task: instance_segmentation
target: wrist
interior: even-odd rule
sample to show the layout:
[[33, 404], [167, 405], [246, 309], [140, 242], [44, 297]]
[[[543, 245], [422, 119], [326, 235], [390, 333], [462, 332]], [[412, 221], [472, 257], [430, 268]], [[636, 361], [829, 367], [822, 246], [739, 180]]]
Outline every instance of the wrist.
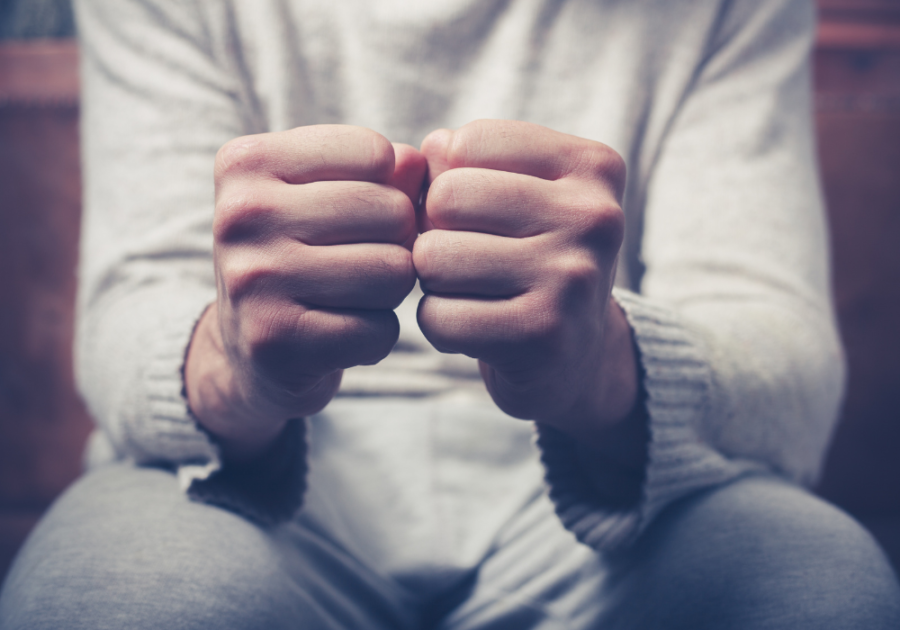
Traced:
[[188, 405], [195, 419], [202, 428], [210, 433], [220, 448], [224, 459], [239, 462], [249, 462], [269, 449], [284, 429], [287, 422], [287, 417], [270, 416], [252, 409], [242, 392], [235, 372], [225, 351], [218, 321], [217, 305], [213, 303], [204, 313], [195, 328], [185, 360], [184, 373], [184, 388]]
[[592, 411], [600, 425], [613, 426], [625, 421], [632, 416], [640, 401], [641, 380], [637, 348], [634, 341], [633, 332], [622, 309], [611, 296], [607, 306], [597, 387], [593, 389], [597, 394], [592, 406]]
[[547, 424], [577, 439], [582, 446], [629, 470], [642, 470], [646, 462], [646, 449], [649, 438], [648, 420], [642, 393], [640, 366], [632, 331], [624, 312], [614, 299], [609, 299], [601, 343], [596, 358], [595, 369], [586, 375], [582, 394], [575, 405], [563, 416]]

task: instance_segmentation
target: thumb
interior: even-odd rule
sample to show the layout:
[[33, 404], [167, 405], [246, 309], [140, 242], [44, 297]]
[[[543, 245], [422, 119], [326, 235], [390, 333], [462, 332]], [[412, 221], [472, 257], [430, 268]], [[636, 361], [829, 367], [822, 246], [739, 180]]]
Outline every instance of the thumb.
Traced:
[[[416, 213], [417, 221], [417, 232], [423, 231], [424, 214], [421, 207], [420, 201], [427, 182], [426, 177], [428, 166], [426, 158], [415, 148], [406, 144], [394, 143], [395, 163], [394, 172], [387, 183], [405, 193], [411, 200]], [[415, 239], [415, 233], [405, 244], [410, 250]]]
[[430, 133], [423, 141], [420, 149], [428, 164], [428, 182], [429, 184], [442, 173], [449, 169], [450, 165], [448, 161], [448, 150], [452, 141], [454, 132], [448, 129], [439, 129]]
[[395, 163], [394, 171], [387, 184], [396, 188], [405, 193], [418, 211], [419, 201], [425, 179], [427, 168], [427, 162], [424, 156], [412, 146], [405, 144], [394, 143]]
[[[439, 129], [428, 134], [421, 144], [421, 153], [426, 160], [427, 166], [426, 196], [428, 186], [441, 174], [449, 169], [450, 165], [447, 158], [448, 149], [453, 138], [453, 131], [448, 129]], [[417, 213], [419, 233], [423, 233], [434, 227], [427, 214], [426, 200], [423, 196], [422, 208]]]

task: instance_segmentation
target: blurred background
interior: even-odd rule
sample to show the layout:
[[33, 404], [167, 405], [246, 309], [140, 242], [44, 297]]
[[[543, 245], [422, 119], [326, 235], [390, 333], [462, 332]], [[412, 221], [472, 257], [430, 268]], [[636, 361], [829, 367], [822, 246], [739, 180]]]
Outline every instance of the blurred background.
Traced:
[[[78, 135], [78, 56], [72, 12], [69, 0], [0, 0], [0, 581], [25, 536], [48, 505], [80, 472], [81, 454], [91, 421], [75, 390], [72, 372], [72, 337], [80, 210], [80, 181]], [[832, 230], [835, 297], [850, 368], [848, 396], [818, 492], [845, 509], [870, 528], [900, 568], [900, 0], [819, 0], [820, 22], [816, 52], [816, 103], [820, 161]]]

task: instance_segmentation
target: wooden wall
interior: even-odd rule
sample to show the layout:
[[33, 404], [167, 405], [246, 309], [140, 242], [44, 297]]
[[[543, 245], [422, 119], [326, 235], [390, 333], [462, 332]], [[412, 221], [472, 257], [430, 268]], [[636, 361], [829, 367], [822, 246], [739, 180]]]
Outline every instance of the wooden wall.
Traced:
[[[821, 162], [833, 235], [834, 281], [839, 318], [850, 365], [849, 393], [819, 492], [858, 516], [874, 531], [900, 567], [900, 2], [896, 0], [821, 0], [822, 19], [816, 56], [817, 114]], [[70, 41], [0, 44], [0, 455], [0, 578], [28, 530], [52, 499], [78, 474], [81, 452], [90, 424], [72, 383], [71, 343], [80, 196], [77, 125], [77, 49]]]
[[72, 334], [80, 211], [80, 178], [78, 148], [78, 112], [77, 49], [72, 42], [5, 43], [0, 46], [0, 480], [0, 578], [18, 547], [43, 510], [80, 472], [81, 452], [91, 424], [74, 387], [72, 372]]
[[892, 556], [896, 567], [900, 567], [900, 3], [896, 0], [823, 0], [816, 62], [817, 118], [820, 160], [832, 231], [835, 297], [849, 364], [849, 386], [841, 424], [834, 440], [819, 491], [868, 525]]

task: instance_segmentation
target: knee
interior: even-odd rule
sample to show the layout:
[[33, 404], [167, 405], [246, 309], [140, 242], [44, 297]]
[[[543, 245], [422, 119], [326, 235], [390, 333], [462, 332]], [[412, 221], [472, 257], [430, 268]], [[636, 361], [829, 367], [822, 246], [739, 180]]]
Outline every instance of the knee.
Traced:
[[164, 471], [115, 466], [89, 474], [60, 499], [32, 534], [10, 574], [0, 600], [0, 627], [10, 629], [131, 627], [135, 628], [280, 627], [270, 616], [283, 604], [275, 600], [281, 587], [277, 573], [278, 561], [265, 532], [230, 513], [189, 502], [181, 493], [173, 476]]
[[644, 568], [635, 572], [646, 586], [666, 593], [659, 601], [669, 602], [666, 614], [691, 621], [683, 627], [778, 628], [883, 628], [900, 627], [900, 590], [888, 562], [870, 535], [849, 516], [798, 488], [771, 478], [749, 478], [686, 500], [662, 514], [639, 545]]

